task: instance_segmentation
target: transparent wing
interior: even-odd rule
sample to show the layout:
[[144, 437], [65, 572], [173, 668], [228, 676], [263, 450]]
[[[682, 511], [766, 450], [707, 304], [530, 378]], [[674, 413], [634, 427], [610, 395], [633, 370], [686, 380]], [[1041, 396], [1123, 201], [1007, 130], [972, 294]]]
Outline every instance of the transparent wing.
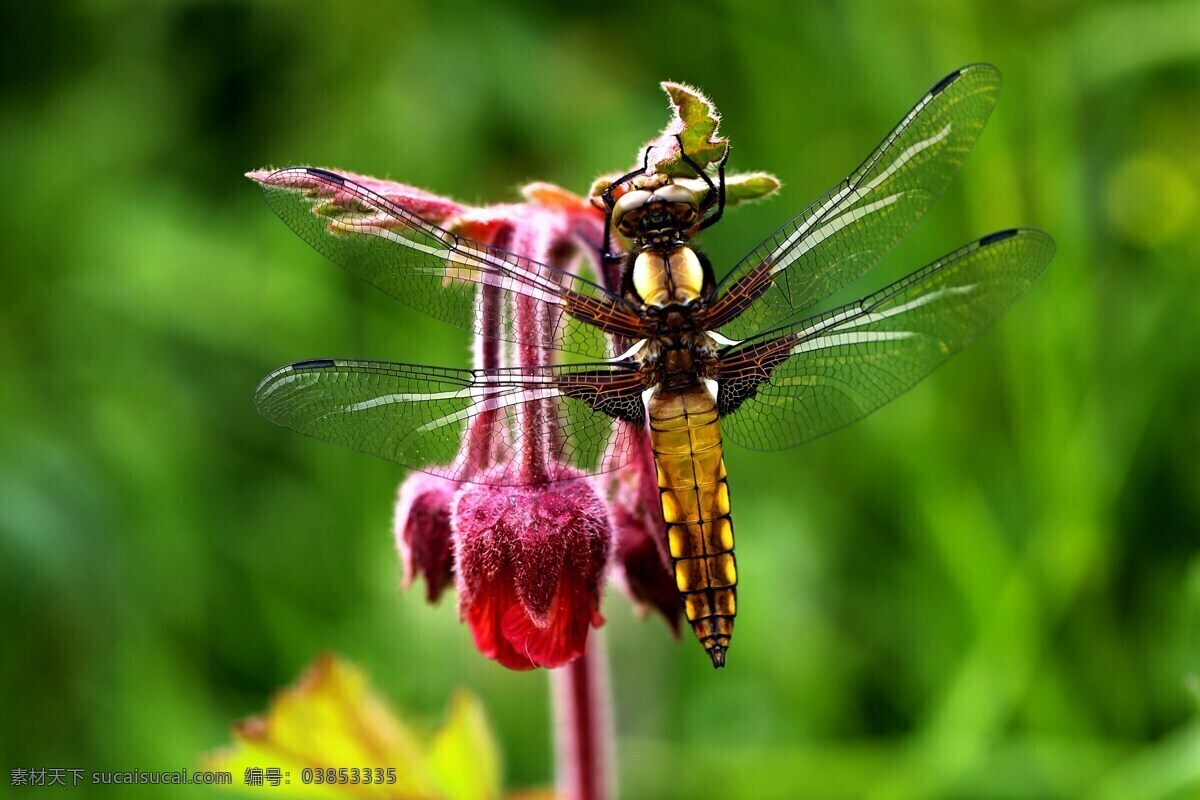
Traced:
[[949, 183], [983, 128], [996, 101], [1001, 83], [999, 72], [988, 64], [976, 64], [951, 73], [925, 94], [867, 159], [848, 177], [749, 253], [717, 286], [705, 326], [733, 339], [742, 339], [779, 324], [861, 276], [905, 236]]
[[721, 352], [716, 376], [723, 433], [729, 440], [754, 450], [780, 449], [800, 444], [852, 423], [905, 392], [991, 325], [1032, 283], [1052, 259], [1056, 247], [1049, 234], [1021, 228], [992, 234], [949, 254], [875, 294], [831, 312], [759, 336]]
[[641, 334], [641, 319], [624, 300], [591, 282], [542, 263], [456, 235], [437, 226], [350, 179], [325, 170], [301, 167], [282, 169], [260, 179], [267, 203], [289, 227], [319, 252], [343, 268], [419, 311], [474, 333], [499, 332], [498, 338], [519, 343], [523, 334], [515, 326], [512, 302], [492, 303], [490, 317], [476, 312], [476, 289], [487, 286], [527, 297], [550, 308], [551, 337], [523, 343], [545, 348], [554, 347], [600, 359], [609, 355], [607, 343], [601, 331], [636, 338]]
[[255, 392], [255, 406], [269, 420], [300, 433], [451, 479], [497, 485], [517, 485], [561, 480], [615, 469], [630, 460], [634, 440], [631, 426], [615, 426], [614, 418], [645, 423], [641, 394], [647, 386], [641, 371], [616, 363], [488, 370], [450, 369], [384, 362], [322, 359], [299, 362], [276, 370], [263, 380]]

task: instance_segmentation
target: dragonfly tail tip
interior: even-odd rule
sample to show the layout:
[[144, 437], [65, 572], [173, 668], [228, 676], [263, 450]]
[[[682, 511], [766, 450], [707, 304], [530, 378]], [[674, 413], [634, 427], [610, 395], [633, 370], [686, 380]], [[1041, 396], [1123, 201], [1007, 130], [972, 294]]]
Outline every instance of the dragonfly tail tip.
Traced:
[[727, 647], [718, 645], [714, 645], [707, 650], [711, 658], [714, 669], [719, 669], [725, 667], [725, 655]]

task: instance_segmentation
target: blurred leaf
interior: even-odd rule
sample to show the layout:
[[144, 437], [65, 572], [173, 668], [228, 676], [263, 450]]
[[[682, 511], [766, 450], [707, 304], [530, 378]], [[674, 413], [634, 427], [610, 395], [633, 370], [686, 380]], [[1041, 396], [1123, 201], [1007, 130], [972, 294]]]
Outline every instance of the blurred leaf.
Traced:
[[1182, 164], [1175, 162], [1166, 153], [1150, 150], [1134, 154], [1117, 165], [1107, 176], [1105, 197], [1108, 214], [1116, 230], [1130, 243], [1149, 249], [1160, 245], [1193, 230], [1200, 193]]
[[1186, 675], [1183, 680], [1184, 689], [1190, 697], [1195, 705], [1197, 712], [1200, 712], [1200, 674], [1194, 672]]
[[[445, 798], [449, 800], [491, 800], [501, 795], [501, 773], [498, 753], [479, 702], [464, 691], [456, 696], [447, 722], [427, 744], [377, 696], [364, 675], [354, 666], [332, 655], [323, 655], [291, 686], [280, 691], [265, 714], [234, 725], [234, 745], [204, 758], [204, 769], [231, 771], [235, 788], [244, 791], [266, 790], [274, 796], [337, 798]], [[395, 783], [303, 784], [300, 773], [305, 769], [394, 769]], [[276, 768], [290, 774], [290, 783], [285, 786], [246, 786], [246, 770]]]
[[454, 697], [449, 718], [434, 740], [428, 759], [429, 768], [444, 796], [456, 800], [491, 800], [500, 796], [502, 781], [500, 759], [480, 703], [473, 696], [460, 691]]

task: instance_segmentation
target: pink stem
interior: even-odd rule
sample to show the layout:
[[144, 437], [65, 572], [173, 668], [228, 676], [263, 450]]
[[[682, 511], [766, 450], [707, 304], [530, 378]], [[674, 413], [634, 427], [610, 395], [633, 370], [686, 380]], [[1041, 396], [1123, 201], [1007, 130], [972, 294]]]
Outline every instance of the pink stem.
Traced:
[[557, 770], [557, 796], [563, 800], [607, 800], [611, 795], [610, 763], [613, 756], [613, 735], [610, 714], [610, 693], [605, 663], [602, 631], [598, 629], [590, 633], [585, 653], [565, 667], [551, 671], [552, 693], [554, 702]]
[[[550, 671], [556, 721], [555, 728], [558, 789], [556, 796], [562, 800], [608, 800], [612, 781], [609, 772], [613, 752], [609, 689], [600, 630], [591, 630], [583, 653], [567, 666]], [[556, 436], [552, 407], [542, 401], [522, 403], [518, 414], [522, 449], [521, 477], [529, 484], [544, 482], [553, 461], [551, 439]], [[515, 321], [518, 331], [518, 364], [523, 367], [537, 368], [550, 363], [550, 355], [537, 342], [549, 343], [557, 327], [553, 310], [525, 295], [515, 294]], [[565, 266], [569, 250], [546, 253], [521, 253]]]
[[[470, 421], [466, 439], [467, 451], [462, 478], [468, 480], [493, 463], [497, 445], [497, 413], [493, 410], [480, 412]], [[486, 331], [485, 335], [475, 337], [475, 351], [474, 364], [476, 369], [493, 369], [501, 365], [501, 343], [494, 335], [499, 312], [500, 290], [490, 286], [483, 286], [477, 301], [477, 318], [482, 323], [481, 328]]]
[[[502, 366], [502, 344], [501, 340], [502, 314], [501, 306], [502, 294], [499, 287], [486, 284], [480, 287], [476, 302], [475, 313], [478, 333], [474, 338], [474, 352], [473, 365], [475, 369], [495, 369]], [[462, 477], [468, 479], [481, 472], [494, 463], [498, 449], [497, 411], [482, 411], [470, 421], [466, 439], [467, 453]], [[497, 245], [503, 247], [507, 245], [511, 229], [502, 229], [495, 237]]]
[[[548, 460], [545, 418], [545, 403], [541, 400], [522, 403], [519, 410], [521, 445], [521, 474], [523, 482], [529, 485], [543, 483], [547, 479]], [[524, 295], [517, 295], [515, 301], [517, 310], [516, 317], [521, 340], [519, 347], [519, 366], [534, 368], [542, 366], [545, 352], [534, 343], [542, 333], [541, 317], [545, 314], [538, 302]]]
[[481, 328], [485, 331], [485, 335], [476, 338], [476, 351], [473, 365], [478, 369], [493, 369], [501, 366], [501, 355], [500, 324], [501, 312], [500, 308], [501, 292], [497, 286], [485, 285], [480, 288], [481, 295], [478, 313]]

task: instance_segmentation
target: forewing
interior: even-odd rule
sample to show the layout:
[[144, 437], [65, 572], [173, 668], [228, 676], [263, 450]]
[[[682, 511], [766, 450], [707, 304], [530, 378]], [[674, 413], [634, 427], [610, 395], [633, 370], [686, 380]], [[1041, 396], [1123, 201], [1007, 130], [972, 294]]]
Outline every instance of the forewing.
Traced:
[[1055, 250], [1053, 239], [1040, 230], [1022, 229], [994, 233], [955, 251], [873, 295], [823, 315], [756, 337], [721, 353], [716, 376], [723, 434], [733, 442], [752, 449], [780, 449], [800, 444], [850, 424], [905, 392], [986, 329], [1022, 294], [1051, 261]]
[[[612, 470], [629, 461], [633, 437], [626, 426], [615, 426], [614, 416], [644, 422], [641, 394], [645, 381], [641, 371], [617, 363], [487, 370], [450, 369], [384, 362], [324, 359], [299, 362], [276, 370], [264, 379], [255, 392], [256, 408], [271, 421], [309, 436], [455, 480], [503, 485], [549, 482]], [[544, 463], [541, 473], [522, 464], [539, 452]]]
[[1000, 75], [992, 65], [976, 64], [956, 71], [935, 85], [909, 112], [865, 161], [849, 176], [749, 253], [717, 286], [706, 326], [734, 339], [742, 339], [783, 322], [861, 276], [906, 235], [952, 179], [988, 119], [1000, 89]]
[[320, 169], [299, 167], [280, 170], [260, 178], [267, 203], [301, 238], [338, 265], [419, 311], [474, 333], [486, 335], [490, 331], [509, 341], [519, 342], [526, 333], [515, 325], [512, 302], [495, 303], [490, 317], [479, 314], [475, 306], [478, 287], [489, 286], [530, 298], [550, 308], [551, 337], [524, 342], [538, 347], [563, 349], [600, 359], [610, 354], [602, 331], [636, 338], [641, 332], [641, 320], [627, 303], [598, 285], [545, 264], [461, 237], [432, 223], [346, 177]]

